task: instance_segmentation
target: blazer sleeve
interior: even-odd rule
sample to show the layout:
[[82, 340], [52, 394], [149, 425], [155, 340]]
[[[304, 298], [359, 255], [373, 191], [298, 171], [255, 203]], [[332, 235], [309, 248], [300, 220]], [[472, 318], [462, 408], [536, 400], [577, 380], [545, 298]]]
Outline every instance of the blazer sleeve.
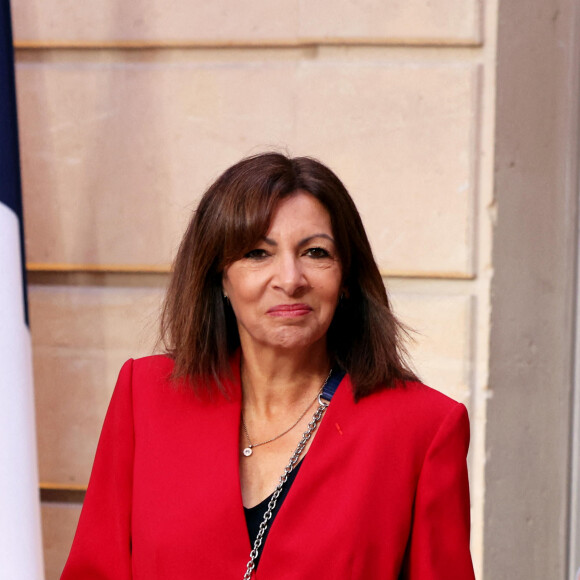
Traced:
[[122, 368], [104, 422], [86, 495], [71, 551], [60, 580], [128, 580], [132, 577], [131, 554], [131, 511], [133, 476], [134, 434], [132, 396], [132, 372], [133, 360], [128, 360]]
[[469, 420], [465, 406], [458, 403], [444, 419], [430, 445], [426, 454], [419, 478], [416, 493], [412, 528], [404, 568], [403, 578], [410, 580], [474, 580], [474, 574], [470, 552], [470, 500], [466, 459], [469, 443]]

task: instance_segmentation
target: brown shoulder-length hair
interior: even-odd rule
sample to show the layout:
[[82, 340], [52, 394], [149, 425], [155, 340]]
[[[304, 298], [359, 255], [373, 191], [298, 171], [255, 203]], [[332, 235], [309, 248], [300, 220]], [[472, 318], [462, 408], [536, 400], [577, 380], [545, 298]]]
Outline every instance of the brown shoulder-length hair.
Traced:
[[299, 190], [307, 192], [318, 200], [328, 211], [342, 268], [345, 296], [339, 303], [327, 335], [329, 355], [350, 374], [357, 400], [379, 389], [393, 386], [396, 380], [416, 380], [415, 375], [408, 365], [403, 340], [407, 333], [394, 315], [359, 214], [344, 185], [332, 171], [317, 160], [307, 157], [290, 158], [279, 153], [263, 153], [242, 160], [225, 171], [206, 191], [190, 222], [177, 254], [161, 317], [161, 339], [167, 353], [175, 361], [174, 378], [190, 378], [198, 388], [221, 388], [221, 378], [230, 371], [229, 358], [240, 343], [235, 316], [222, 295], [222, 274], [225, 267], [244, 256], [267, 234], [273, 213], [280, 201]]

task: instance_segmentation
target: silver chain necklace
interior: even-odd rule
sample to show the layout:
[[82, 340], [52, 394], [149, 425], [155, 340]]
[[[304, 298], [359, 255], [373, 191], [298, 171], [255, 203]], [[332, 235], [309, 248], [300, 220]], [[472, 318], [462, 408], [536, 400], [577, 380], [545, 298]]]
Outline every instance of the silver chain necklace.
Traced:
[[241, 420], [244, 433], [248, 443], [247, 447], [244, 448], [242, 452], [245, 457], [251, 456], [253, 452], [253, 448], [261, 446], [274, 441], [282, 437], [296, 427], [319, 396], [330, 375], [331, 371], [325, 380], [323, 386], [294, 423], [284, 431], [274, 437], [259, 443], [252, 443], [249, 434], [242, 410]]
[[284, 471], [274, 492], [268, 504], [268, 508], [259, 527], [258, 533], [252, 549], [243, 580], [250, 580], [255, 569], [255, 562], [258, 556], [258, 551], [262, 544], [264, 535], [266, 531], [284, 484], [286, 483], [288, 476], [294, 469], [307, 443], [316, 429], [322, 418], [325, 411], [328, 406], [328, 402], [323, 399], [321, 395], [318, 395], [318, 401], [319, 405], [301, 438]]

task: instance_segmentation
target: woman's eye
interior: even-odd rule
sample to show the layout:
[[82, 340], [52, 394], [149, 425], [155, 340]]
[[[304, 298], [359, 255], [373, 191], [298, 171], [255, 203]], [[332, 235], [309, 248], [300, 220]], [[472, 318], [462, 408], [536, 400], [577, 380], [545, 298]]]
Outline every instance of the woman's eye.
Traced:
[[325, 258], [330, 257], [330, 255], [328, 251], [323, 248], [317, 247], [313, 248], [310, 248], [306, 251], [306, 255], [315, 258]]
[[267, 256], [267, 252], [263, 249], [254, 249], [244, 255], [244, 258], [253, 259], [261, 259]]

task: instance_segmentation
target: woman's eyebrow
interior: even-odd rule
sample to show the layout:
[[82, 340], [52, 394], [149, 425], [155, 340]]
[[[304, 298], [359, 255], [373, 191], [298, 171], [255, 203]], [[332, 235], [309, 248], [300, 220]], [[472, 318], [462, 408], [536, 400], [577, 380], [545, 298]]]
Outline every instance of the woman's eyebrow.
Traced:
[[299, 244], [300, 246], [308, 244], [308, 243], [314, 239], [319, 238], [323, 238], [327, 239], [333, 243], [334, 244], [335, 242], [333, 238], [329, 235], [325, 233], [319, 233], [312, 235], [305, 238], [300, 241]]
[[[298, 243], [299, 247], [307, 244], [314, 239], [319, 238], [324, 238], [330, 240], [334, 245], [335, 241], [330, 235], [324, 233], [317, 233], [300, 240]], [[276, 246], [278, 245], [276, 241], [268, 237], [264, 237], [263, 240], [265, 243], [271, 246]]]

